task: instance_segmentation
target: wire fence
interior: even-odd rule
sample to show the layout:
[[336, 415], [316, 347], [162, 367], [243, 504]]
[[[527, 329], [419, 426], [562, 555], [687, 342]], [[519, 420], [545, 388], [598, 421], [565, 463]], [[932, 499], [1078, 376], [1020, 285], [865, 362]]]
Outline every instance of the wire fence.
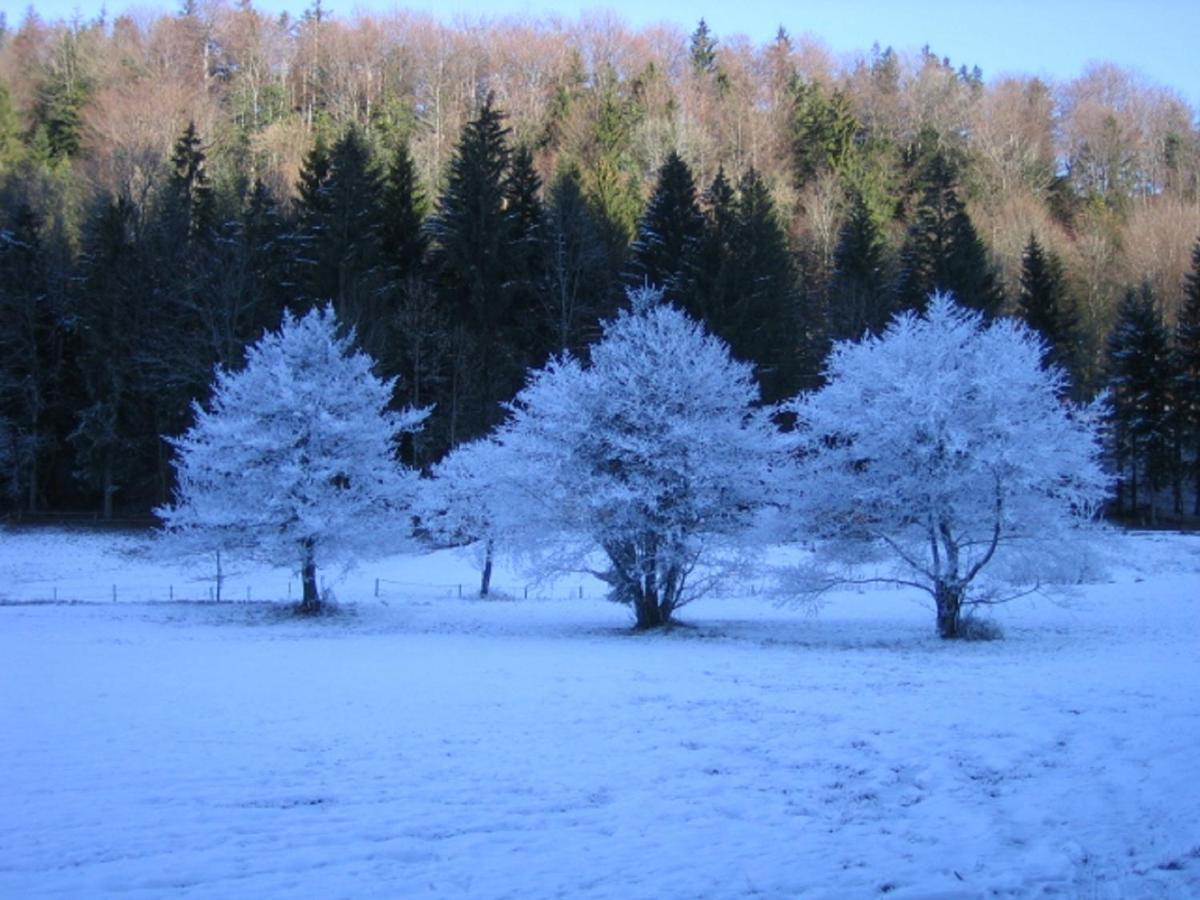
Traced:
[[[272, 584], [262, 580], [246, 583], [227, 576], [204, 580], [210, 583], [187, 582], [148, 584], [113, 583], [82, 587], [77, 584], [49, 581], [9, 586], [0, 592], [0, 605], [39, 604], [169, 603], [224, 603], [291, 602], [300, 599], [301, 591], [298, 579]], [[587, 595], [583, 585], [562, 586], [492, 584], [487, 598], [481, 598], [479, 582], [422, 582], [397, 580], [377, 577], [369, 580], [356, 579], [352, 585], [324, 585], [323, 589], [333, 591], [339, 601], [375, 600], [384, 603], [410, 601], [446, 601], [492, 599], [553, 600], [582, 599]]]

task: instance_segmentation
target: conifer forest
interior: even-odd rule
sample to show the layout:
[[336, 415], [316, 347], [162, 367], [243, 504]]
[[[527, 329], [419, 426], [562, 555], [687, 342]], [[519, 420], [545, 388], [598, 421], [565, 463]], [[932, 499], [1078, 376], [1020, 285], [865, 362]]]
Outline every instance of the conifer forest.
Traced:
[[1119, 481], [1111, 513], [1140, 520], [1200, 515], [1200, 140], [1196, 112], [1175, 92], [1110, 64], [1096, 64], [1066, 83], [1013, 75], [996, 81], [943, 47], [908, 55], [875, 45], [846, 60], [783, 30], [765, 45], [706, 27], [634, 29], [599, 11], [575, 20], [513, 20], [451, 25], [420, 13], [333, 17], [317, 3], [298, 17], [264, 15], [248, 1], [199, 5], [186, 0], [178, 12], [52, 23], [31, 12], [0, 23], [0, 453], [5, 508], [23, 515], [84, 510], [104, 517], [141, 515], [169, 501], [174, 487], [171, 440], [186, 432], [211, 389], [215, 369], [242, 368], [246, 349], [284, 318], [329, 303], [395, 389], [394, 409], [430, 409], [424, 428], [403, 435], [403, 462], [427, 473], [455, 447], [494, 431], [533, 370], [564, 354], [583, 359], [634, 289], [650, 283], [749, 363], [766, 405], [820, 386], [831, 344], [880, 332], [897, 312], [922, 309], [940, 291], [987, 317], [1017, 317], [1038, 332], [1073, 401], [1108, 393], [1107, 462]]

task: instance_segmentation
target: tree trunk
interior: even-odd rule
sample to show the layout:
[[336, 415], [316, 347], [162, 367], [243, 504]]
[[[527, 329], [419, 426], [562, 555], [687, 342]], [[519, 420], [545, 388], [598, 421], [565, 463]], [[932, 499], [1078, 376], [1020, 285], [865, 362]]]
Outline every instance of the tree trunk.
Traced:
[[485, 558], [481, 579], [480, 598], [488, 598], [493, 569], [493, 541], [489, 538], [486, 543]]
[[656, 601], [643, 595], [635, 601], [636, 630], [646, 630], [661, 627], [668, 621]]
[[315, 614], [321, 611], [321, 601], [318, 590], [316, 576], [316, 566], [313, 543], [311, 539], [303, 542], [302, 575], [303, 595], [298, 611], [303, 614]]
[[937, 619], [937, 628], [939, 636], [944, 639], [951, 639], [958, 638], [959, 634], [963, 593], [962, 587], [941, 582], [935, 585], [935, 599]]

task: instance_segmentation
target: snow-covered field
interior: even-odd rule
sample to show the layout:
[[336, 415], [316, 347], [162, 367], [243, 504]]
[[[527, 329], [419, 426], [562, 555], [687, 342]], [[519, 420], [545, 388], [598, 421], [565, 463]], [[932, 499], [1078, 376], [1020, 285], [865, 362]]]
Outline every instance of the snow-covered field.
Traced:
[[[165, 601], [208, 597], [210, 566], [186, 570], [137, 552], [141, 538], [53, 531], [0, 531], [0, 897], [189, 896], [220, 897], [951, 897], [1030, 896], [1170, 898], [1200, 896], [1200, 538], [1162, 535], [1113, 536], [1108, 577], [1064, 599], [1027, 598], [999, 610], [1005, 641], [949, 644], [933, 638], [933, 616], [911, 592], [892, 590], [839, 594], [817, 615], [751, 597], [706, 599], [682, 611], [687, 625], [664, 634], [632, 634], [627, 611], [603, 601], [595, 581], [531, 587], [529, 600], [463, 600], [475, 578], [469, 557], [447, 552], [368, 565], [335, 586], [343, 614], [304, 622], [260, 601], [296, 595], [287, 572], [234, 570], [223, 585], [224, 604]], [[513, 598], [524, 597], [525, 584], [501, 571], [498, 585]]]

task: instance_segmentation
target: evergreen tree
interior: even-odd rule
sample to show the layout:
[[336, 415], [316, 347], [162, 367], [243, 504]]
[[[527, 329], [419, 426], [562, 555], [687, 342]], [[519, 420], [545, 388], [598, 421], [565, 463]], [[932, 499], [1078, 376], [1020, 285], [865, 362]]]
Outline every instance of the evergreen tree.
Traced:
[[23, 204], [16, 212], [10, 228], [0, 229], [0, 414], [10, 425], [10, 464], [15, 467], [11, 479], [6, 472], [4, 480], [23, 492], [25, 508], [36, 512], [41, 502], [46, 457], [53, 451], [53, 439], [47, 422], [62, 363], [60, 315], [51, 305], [46, 256], [43, 247], [39, 220], [29, 206]]
[[742, 293], [741, 327], [731, 333], [730, 342], [735, 354], [754, 362], [765, 402], [774, 402], [819, 382], [821, 365], [825, 353], [826, 327], [820, 310], [807, 303], [799, 286], [798, 274], [785, 232], [765, 181], [752, 168], [740, 179], [736, 209], [736, 229], [732, 249]]
[[716, 49], [717, 41], [713, 36], [704, 18], [701, 18], [696, 29], [691, 36], [689, 46], [691, 59], [694, 70], [700, 74], [713, 74], [716, 70]]
[[1193, 514], [1200, 516], [1200, 240], [1193, 251], [1193, 266], [1185, 281], [1183, 303], [1178, 315], [1174, 347], [1176, 371], [1175, 397], [1181, 443], [1185, 456], [1190, 456], [1194, 493]]
[[838, 90], [827, 95], [820, 83], [798, 79], [791, 85], [793, 109], [792, 132], [792, 154], [796, 186], [801, 190], [822, 173], [828, 171], [842, 173], [849, 164], [860, 128], [846, 96]]
[[373, 355], [381, 352], [386, 339], [380, 313], [380, 296], [384, 275], [381, 257], [382, 226], [379, 206], [382, 184], [363, 133], [353, 124], [342, 134], [324, 158], [319, 144], [315, 147], [301, 175], [301, 217], [304, 252], [300, 276], [303, 296], [310, 302], [332, 301], [339, 318], [356, 329], [360, 341]]
[[1023, 255], [1018, 308], [1021, 317], [1047, 344], [1046, 365], [1058, 365], [1071, 376], [1073, 386], [1077, 384], [1079, 341], [1079, 327], [1076, 317], [1069, 307], [1062, 275], [1061, 262], [1055, 254], [1044, 250], [1035, 235], [1031, 234]]
[[1165, 486], [1172, 470], [1173, 444], [1171, 433], [1171, 363], [1167, 331], [1152, 290], [1147, 283], [1139, 290], [1129, 289], [1120, 305], [1115, 324], [1107, 345], [1109, 385], [1112, 394], [1111, 411], [1113, 450], [1119, 474], [1118, 491], [1118, 509], [1137, 516], [1142, 503], [1143, 489], [1151, 520], [1156, 518], [1155, 492]]
[[501, 419], [501, 404], [516, 394], [524, 369], [518, 350], [512, 288], [513, 262], [518, 257], [512, 246], [513, 230], [507, 206], [510, 151], [502, 113], [495, 108], [490, 94], [476, 118], [466, 124], [451, 163], [447, 183], [430, 223], [439, 293], [448, 318], [457, 324], [454, 368], [448, 397], [444, 398], [437, 411], [448, 418], [446, 424], [450, 444], [482, 435]]
[[177, 226], [188, 243], [204, 237], [214, 228], [216, 216], [213, 192], [206, 166], [207, 158], [194, 122], [191, 121], [175, 144], [171, 158], [171, 171], [166, 188], [169, 213], [177, 217]]
[[524, 368], [537, 367], [544, 363], [553, 340], [550, 323], [542, 316], [544, 307], [539, 296], [545, 273], [545, 212], [541, 198], [541, 179], [534, 167], [532, 153], [522, 146], [512, 154], [510, 168], [505, 181], [505, 190], [509, 235], [510, 289], [516, 330], [513, 337], [517, 342], [515, 349]]
[[41, 148], [46, 162], [54, 163], [75, 157], [79, 151], [83, 132], [82, 110], [92, 90], [92, 79], [85, 73], [77, 29], [67, 29], [63, 33], [59, 43], [52, 54], [43, 79], [37, 91], [33, 113], [33, 146]]
[[153, 397], [144, 384], [141, 365], [151, 303], [145, 287], [148, 276], [144, 248], [136, 238], [136, 215], [127, 200], [102, 200], [85, 225], [79, 288], [74, 307], [74, 357], [82, 387], [83, 401], [70, 440], [75, 449], [76, 475], [84, 485], [98, 493], [104, 518], [112, 517], [118, 492], [137, 499], [148, 475], [154, 471], [158, 432], [154, 430]]
[[683, 300], [695, 258], [696, 249], [704, 231], [704, 220], [697, 202], [695, 183], [690, 168], [676, 152], [672, 151], [660, 169], [656, 188], [639, 222], [637, 234], [631, 249], [631, 260], [626, 282], [635, 287], [647, 284], [661, 286], [668, 301], [679, 302]]
[[546, 262], [544, 285], [539, 294], [545, 306], [543, 315], [550, 327], [551, 349], [557, 354], [572, 353], [580, 356], [597, 334], [599, 320], [609, 312], [607, 301], [610, 270], [605, 241], [607, 225], [588, 203], [581, 186], [581, 179], [577, 170], [569, 169], [558, 176], [551, 187], [547, 203], [544, 248]]
[[693, 317], [706, 323], [711, 331], [728, 342], [735, 357], [740, 357], [739, 349], [727, 332], [730, 326], [732, 299], [737, 290], [734, 254], [734, 245], [737, 226], [736, 194], [721, 167], [703, 198], [703, 229], [699, 238], [688, 286], [682, 298], [684, 309]]
[[923, 175], [924, 186], [920, 204], [910, 225], [902, 253], [898, 300], [899, 309], [923, 310], [934, 292], [948, 292], [962, 305], [993, 316], [1000, 312], [1004, 301], [1003, 290], [982, 243], [956, 191], [954, 170], [944, 154], [936, 152], [925, 167]]
[[834, 276], [830, 289], [828, 316], [830, 335], [834, 340], [856, 340], [868, 333], [881, 334], [892, 313], [890, 272], [887, 245], [881, 228], [862, 194], [854, 191], [851, 198], [849, 214], [842, 226], [834, 253]]
[[380, 248], [390, 283], [399, 285], [421, 272], [428, 246], [428, 238], [423, 228], [426, 212], [426, 201], [419, 184], [415, 165], [408, 144], [402, 143], [396, 147], [382, 185]]

